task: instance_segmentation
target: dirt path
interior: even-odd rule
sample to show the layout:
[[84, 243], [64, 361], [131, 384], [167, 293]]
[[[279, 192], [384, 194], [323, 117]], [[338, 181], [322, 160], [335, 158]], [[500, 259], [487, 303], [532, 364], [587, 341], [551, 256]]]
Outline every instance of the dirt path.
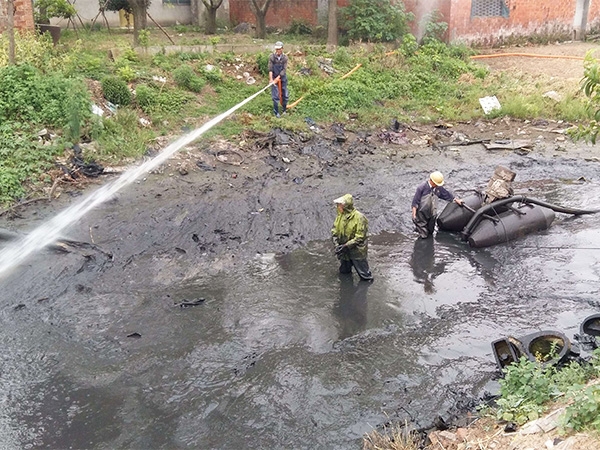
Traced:
[[[496, 56], [483, 59], [477, 59], [476, 61], [487, 66], [492, 70], [497, 71], [501, 70], [508, 71], [522, 72], [536, 76], [554, 77], [578, 83], [583, 76], [583, 59], [571, 59], [570, 57], [584, 58], [589, 51], [595, 51], [600, 47], [595, 42], [576, 42], [560, 43], [544, 46], [529, 46], [487, 50], [481, 53], [485, 55], [494, 55], [507, 54], [507, 56]], [[532, 56], [516, 56], [516, 53]]]

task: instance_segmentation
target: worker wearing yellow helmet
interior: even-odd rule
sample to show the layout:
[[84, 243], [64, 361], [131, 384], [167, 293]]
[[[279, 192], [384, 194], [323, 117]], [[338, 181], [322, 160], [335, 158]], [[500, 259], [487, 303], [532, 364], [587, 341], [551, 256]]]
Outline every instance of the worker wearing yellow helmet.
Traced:
[[436, 197], [440, 198], [449, 202], [453, 201], [458, 204], [462, 204], [462, 200], [454, 196], [450, 191], [443, 187], [444, 183], [444, 176], [440, 171], [435, 171], [430, 174], [428, 179], [417, 187], [412, 203], [412, 219], [420, 238], [426, 238], [432, 235], [434, 230], [437, 211], [436, 208]]

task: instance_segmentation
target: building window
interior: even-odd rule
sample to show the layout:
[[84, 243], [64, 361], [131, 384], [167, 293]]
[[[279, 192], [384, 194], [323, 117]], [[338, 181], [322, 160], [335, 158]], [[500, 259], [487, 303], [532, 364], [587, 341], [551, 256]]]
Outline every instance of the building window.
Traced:
[[162, 0], [163, 4], [180, 5], [189, 5], [191, 4], [191, 0]]
[[502, 17], [509, 18], [509, 11], [507, 6], [505, 0], [472, 0], [471, 17]]

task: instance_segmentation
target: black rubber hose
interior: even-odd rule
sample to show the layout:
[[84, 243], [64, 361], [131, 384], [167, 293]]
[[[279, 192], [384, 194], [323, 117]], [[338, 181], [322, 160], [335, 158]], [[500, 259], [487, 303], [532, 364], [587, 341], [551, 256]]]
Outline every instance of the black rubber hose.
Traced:
[[593, 214], [600, 212], [600, 210], [584, 210], [571, 208], [567, 208], [547, 203], [539, 200], [533, 199], [523, 196], [514, 196], [504, 199], [498, 200], [488, 205], [485, 205], [479, 208], [461, 232], [462, 238], [466, 241], [470, 236], [485, 214], [489, 213], [491, 210], [493, 213], [496, 208], [507, 204], [516, 202], [521, 203], [534, 204], [551, 209], [556, 212], [576, 215]]

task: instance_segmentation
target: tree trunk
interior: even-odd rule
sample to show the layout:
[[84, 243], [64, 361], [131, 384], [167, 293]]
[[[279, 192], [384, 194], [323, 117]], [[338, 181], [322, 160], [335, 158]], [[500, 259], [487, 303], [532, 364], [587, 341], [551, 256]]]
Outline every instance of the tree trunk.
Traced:
[[206, 9], [206, 19], [205, 34], [216, 34], [216, 16], [218, 8], [222, 5], [223, 0], [202, 0], [203, 3]]
[[147, 14], [148, 0], [128, 0], [132, 10], [134, 22], [134, 39], [133, 46], [139, 46], [139, 34], [140, 30], [145, 30], [147, 27]]
[[337, 0], [328, 0], [328, 28], [327, 51], [334, 51], [338, 44], [338, 37], [337, 14]]
[[200, 4], [201, 0], [191, 0], [190, 7], [191, 7], [192, 25], [197, 26], [201, 24], [201, 20], [200, 14], [201, 16], [200, 10], [201, 12]]
[[208, 34], [215, 34], [216, 32], [216, 19], [217, 9], [211, 8], [207, 10], [206, 26], [205, 33]]
[[15, 41], [14, 18], [14, 0], [7, 0], [7, 30], [9, 45], [9, 52], [8, 56], [10, 65], [15, 65]]
[[255, 16], [257, 21], [256, 30], [256, 37], [262, 39], [266, 38], [266, 16], [267, 12], [272, 0], [264, 0], [263, 6], [259, 6], [259, 0], [251, 0], [252, 10]]

